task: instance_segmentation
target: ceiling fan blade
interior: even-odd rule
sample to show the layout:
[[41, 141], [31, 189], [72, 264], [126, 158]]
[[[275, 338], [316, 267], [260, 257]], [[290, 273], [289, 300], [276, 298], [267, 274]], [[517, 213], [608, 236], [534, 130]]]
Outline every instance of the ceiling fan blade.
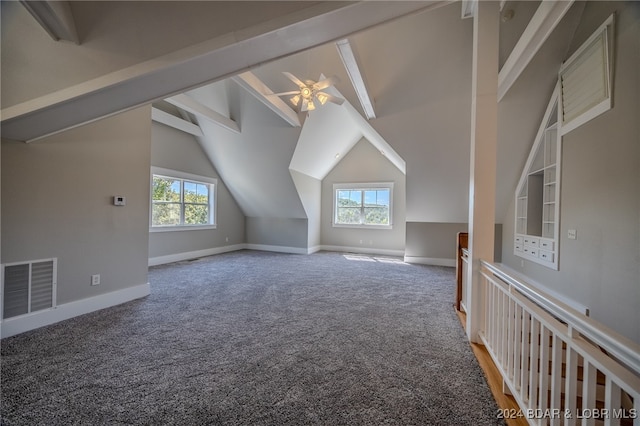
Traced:
[[271, 95], [273, 96], [280, 96], [291, 95], [298, 94], [301, 92], [298, 90], [294, 90], [296, 91], [292, 91], [277, 93]]
[[282, 73], [293, 82], [301, 88], [304, 87], [306, 87], [306, 84], [290, 73], [285, 71], [285, 72]]
[[[334, 96], [325, 92], [318, 92], [315, 96], [319, 98], [321, 103], [323, 104], [327, 101], [331, 102], [338, 105], [342, 105], [344, 103], [344, 99], [336, 96]], [[323, 96], [325, 99], [324, 103], [323, 101]]]
[[340, 81], [338, 77], [337, 76], [333, 76], [328, 78], [327, 78], [318, 82], [313, 85], [313, 89], [317, 90], [321, 90], [339, 83]]

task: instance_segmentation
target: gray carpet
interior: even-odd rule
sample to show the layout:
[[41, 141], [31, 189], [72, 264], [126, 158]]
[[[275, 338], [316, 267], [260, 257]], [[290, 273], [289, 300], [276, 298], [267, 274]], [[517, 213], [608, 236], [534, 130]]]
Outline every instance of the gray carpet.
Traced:
[[497, 407], [452, 307], [454, 279], [453, 268], [408, 265], [393, 259], [323, 252], [308, 256], [244, 251], [151, 268], [149, 278], [153, 292], [149, 297], [2, 340], [1, 395], [2, 424], [12, 425], [96, 425], [100, 424], [189, 425], [223, 424], [228, 425], [484, 425], [503, 424], [496, 419]]

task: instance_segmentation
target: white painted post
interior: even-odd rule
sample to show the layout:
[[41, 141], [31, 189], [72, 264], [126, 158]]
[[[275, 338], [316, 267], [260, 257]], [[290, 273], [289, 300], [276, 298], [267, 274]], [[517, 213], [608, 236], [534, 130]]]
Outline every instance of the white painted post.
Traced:
[[472, 105], [471, 122], [469, 208], [469, 256], [470, 266], [467, 272], [467, 283], [470, 287], [469, 294], [466, 330], [469, 339], [474, 342], [480, 342], [479, 333], [484, 328], [484, 307], [479, 270], [480, 260], [493, 261], [494, 245], [497, 124], [498, 48], [499, 44], [499, 1], [478, 1], [473, 24]]

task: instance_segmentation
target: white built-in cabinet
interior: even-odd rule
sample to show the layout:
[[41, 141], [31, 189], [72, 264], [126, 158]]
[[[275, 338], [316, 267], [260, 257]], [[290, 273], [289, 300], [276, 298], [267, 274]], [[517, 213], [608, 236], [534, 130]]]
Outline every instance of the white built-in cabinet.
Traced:
[[549, 103], [516, 190], [515, 227], [514, 254], [526, 259], [543, 265], [558, 270], [558, 258], [560, 183], [560, 162], [561, 152], [560, 133], [558, 127], [558, 102], [559, 88], [556, 87]]

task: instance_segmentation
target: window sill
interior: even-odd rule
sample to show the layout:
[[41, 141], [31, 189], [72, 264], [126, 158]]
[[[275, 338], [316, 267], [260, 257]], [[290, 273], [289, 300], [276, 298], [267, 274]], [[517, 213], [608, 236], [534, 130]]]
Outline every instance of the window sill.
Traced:
[[377, 225], [355, 224], [335, 224], [335, 223], [331, 226], [338, 228], [343, 228], [364, 229], [368, 229], [373, 230], [377, 229], [382, 230], [389, 230], [393, 229], [393, 225]]
[[149, 227], [149, 233], [164, 232], [187, 231], [193, 231], [206, 230], [215, 229], [218, 227], [215, 225], [204, 225], [200, 226], [194, 225], [196, 226], [165, 226]]

